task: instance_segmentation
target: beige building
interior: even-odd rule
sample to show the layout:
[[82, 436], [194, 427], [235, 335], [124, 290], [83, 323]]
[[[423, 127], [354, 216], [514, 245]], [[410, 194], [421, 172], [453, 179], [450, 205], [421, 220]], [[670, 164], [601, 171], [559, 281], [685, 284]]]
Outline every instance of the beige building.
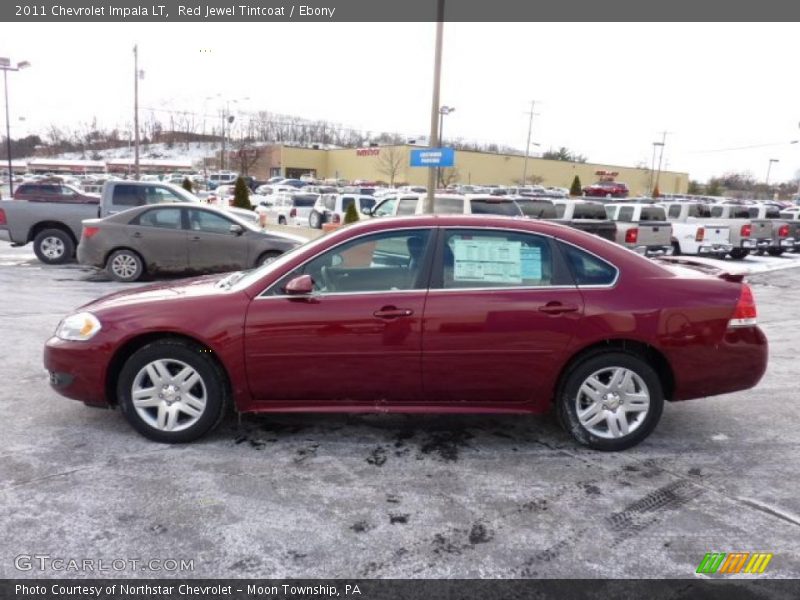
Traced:
[[[278, 175], [293, 177], [309, 174], [320, 179], [337, 179], [375, 181], [398, 184], [410, 184], [425, 185], [427, 181], [427, 168], [410, 167], [410, 151], [418, 147], [405, 145], [330, 150], [276, 145], [264, 148], [250, 173], [258, 178]], [[593, 163], [577, 163], [536, 158], [528, 158], [527, 183], [536, 182], [546, 186], [569, 187], [577, 174], [583, 186], [588, 185], [598, 180], [597, 171], [616, 173], [615, 179], [627, 184], [633, 195], [648, 194], [652, 174], [649, 169]], [[523, 156], [459, 150], [455, 152], [455, 167], [441, 170], [444, 183], [516, 185], [521, 183], [525, 160]], [[662, 170], [658, 176], [660, 193], [687, 193], [689, 174]]]

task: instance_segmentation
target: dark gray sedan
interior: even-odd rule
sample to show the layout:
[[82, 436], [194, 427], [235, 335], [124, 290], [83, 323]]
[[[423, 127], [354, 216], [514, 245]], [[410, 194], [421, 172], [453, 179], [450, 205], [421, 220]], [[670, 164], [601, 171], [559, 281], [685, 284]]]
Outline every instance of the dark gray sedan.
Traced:
[[211, 207], [181, 204], [159, 204], [134, 208], [103, 219], [84, 220], [81, 240], [77, 250], [77, 258], [81, 264], [107, 269], [110, 276], [119, 281], [136, 281], [144, 275], [175, 273], [212, 273], [247, 269], [265, 263], [305, 242], [303, 238], [291, 235], [263, 232], [254, 225], [226, 211]]

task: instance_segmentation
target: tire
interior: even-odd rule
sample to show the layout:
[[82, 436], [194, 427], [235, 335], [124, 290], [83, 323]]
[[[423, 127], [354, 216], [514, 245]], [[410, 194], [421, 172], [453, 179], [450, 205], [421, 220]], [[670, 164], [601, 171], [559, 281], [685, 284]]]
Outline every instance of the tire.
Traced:
[[[594, 449], [604, 451], [620, 451], [636, 445], [645, 439], [653, 430], [659, 421], [664, 405], [663, 391], [658, 375], [646, 362], [637, 356], [621, 352], [608, 352], [590, 357], [578, 363], [567, 372], [560, 390], [556, 408], [559, 412], [559, 420], [577, 442]], [[622, 384], [609, 388], [616, 373]], [[628, 410], [621, 412], [619, 406], [628, 406]]]
[[106, 269], [111, 278], [117, 281], [124, 282], [134, 282], [141, 278], [144, 273], [144, 264], [140, 256], [132, 250], [123, 249], [115, 251], [111, 254], [106, 264]]
[[65, 230], [52, 228], [43, 230], [36, 235], [34, 239], [34, 251], [38, 259], [45, 264], [62, 264], [68, 262], [73, 258], [75, 250], [75, 244], [71, 236]]
[[[118, 378], [117, 397], [123, 413], [133, 428], [145, 437], [155, 441], [167, 443], [184, 443], [196, 440], [209, 432], [219, 424], [224, 416], [228, 401], [228, 395], [224, 373], [209, 353], [195, 344], [186, 341], [165, 339], [150, 343], [138, 350], [125, 362]], [[137, 391], [139, 398], [135, 402], [133, 396]], [[180, 378], [185, 379], [185, 383], [180, 383]]]
[[263, 253], [259, 256], [256, 262], [255, 267], [259, 267], [269, 263], [273, 261], [283, 253], [277, 250], [271, 250]]
[[721, 260], [725, 260], [727, 256], [727, 252], [721, 252], [723, 253], [718, 253], [714, 256], [718, 259]]
[[313, 229], [321, 229], [322, 225], [322, 220], [320, 215], [317, 211], [312, 211], [309, 216], [309, 226]]
[[764, 249], [760, 248], [756, 250], [755, 253], [758, 256], [763, 256], [765, 252]]
[[781, 248], [769, 248], [768, 250], [767, 248], [767, 253], [771, 256], [780, 256], [784, 253], [785, 249]]
[[672, 245], [673, 251], [673, 256], [680, 256], [681, 254], [680, 244], [676, 241], [673, 241], [671, 245]]
[[283, 216], [279, 216], [278, 220], [278, 224], [281, 225], [286, 225], [287, 223], [286, 218]]
[[735, 248], [730, 252], [730, 256], [735, 260], [741, 260], [745, 258], [745, 257], [749, 255], [749, 250], [741, 248]]

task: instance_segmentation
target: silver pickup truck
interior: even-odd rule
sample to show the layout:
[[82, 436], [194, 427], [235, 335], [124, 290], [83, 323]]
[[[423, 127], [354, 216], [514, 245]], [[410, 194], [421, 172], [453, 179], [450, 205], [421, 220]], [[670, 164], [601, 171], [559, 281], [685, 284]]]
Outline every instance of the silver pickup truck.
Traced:
[[[105, 217], [131, 208], [148, 204], [168, 202], [200, 202], [195, 196], [182, 188], [168, 183], [119, 180], [105, 182], [97, 204], [73, 203], [66, 201], [48, 201], [6, 200], [0, 201], [0, 240], [10, 241], [14, 246], [22, 246], [32, 242], [34, 251], [39, 260], [47, 264], [60, 264], [72, 260], [82, 232], [82, 220]], [[256, 219], [256, 215], [250, 211], [242, 211]]]
[[766, 253], [776, 257], [786, 251], [794, 248], [795, 240], [790, 234], [790, 228], [788, 222], [780, 217], [780, 209], [776, 206], [761, 204], [751, 204], [746, 206], [752, 225], [751, 237], [756, 240], [756, 252], [760, 255]]
[[671, 224], [667, 221], [665, 212], [662, 207], [643, 203], [632, 203], [610, 202], [604, 206], [609, 219], [616, 222], [616, 242], [636, 252], [650, 257], [655, 256], [671, 255], [674, 251], [671, 243], [672, 233]]

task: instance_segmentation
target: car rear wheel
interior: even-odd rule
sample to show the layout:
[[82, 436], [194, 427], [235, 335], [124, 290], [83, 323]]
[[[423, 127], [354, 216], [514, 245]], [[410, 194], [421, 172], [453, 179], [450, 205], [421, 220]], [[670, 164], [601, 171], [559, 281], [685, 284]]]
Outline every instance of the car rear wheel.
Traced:
[[119, 376], [117, 394], [122, 411], [129, 422], [139, 433], [152, 440], [169, 443], [183, 443], [198, 439], [217, 426], [222, 419], [227, 401], [227, 393], [223, 374], [208, 351], [194, 344], [180, 340], [161, 340], [146, 345], [136, 352], [126, 361]]
[[273, 261], [283, 253], [277, 250], [273, 250], [262, 253], [259, 257], [256, 264], [257, 267], [267, 264]]
[[75, 249], [75, 245], [70, 235], [61, 229], [45, 229], [37, 234], [34, 240], [34, 251], [38, 259], [45, 264], [62, 264], [72, 259]]
[[559, 420], [576, 441], [593, 449], [605, 451], [617, 451], [629, 448], [641, 442], [653, 431], [661, 416], [664, 401], [662, 387], [657, 374], [646, 362], [636, 356], [620, 352], [609, 352], [589, 358], [579, 363], [568, 372], [558, 400]]
[[781, 248], [769, 248], [767, 251], [770, 256], [779, 256], [783, 254], [785, 249]]
[[109, 274], [114, 280], [122, 282], [130, 282], [137, 281], [144, 273], [144, 265], [140, 256], [136, 253], [130, 250], [117, 250], [109, 257], [106, 268]]
[[309, 226], [314, 229], [320, 229], [322, 225], [321, 217], [319, 213], [315, 211], [312, 211], [309, 216]]
[[731, 250], [730, 255], [733, 259], [738, 260], [744, 259], [745, 257], [749, 255], [749, 249], [736, 248]]
[[681, 254], [680, 244], [676, 241], [673, 241], [671, 245], [672, 245], [673, 251], [673, 256], [680, 256]]

